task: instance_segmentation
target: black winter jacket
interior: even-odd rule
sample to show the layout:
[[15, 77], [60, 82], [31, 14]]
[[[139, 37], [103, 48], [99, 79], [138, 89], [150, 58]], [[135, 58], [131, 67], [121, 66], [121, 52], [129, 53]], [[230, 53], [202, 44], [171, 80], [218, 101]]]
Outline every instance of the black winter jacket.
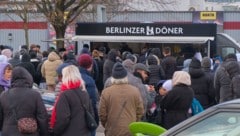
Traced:
[[12, 77], [11, 86], [10, 90], [6, 91], [3, 92], [0, 97], [0, 126], [2, 133], [3, 136], [21, 136], [21, 135], [18, 130], [17, 125], [17, 121], [13, 118], [15, 117], [12, 113], [12, 109], [15, 109], [17, 113], [17, 118], [28, 117], [32, 117], [36, 119], [38, 124], [38, 131], [37, 133], [26, 135], [29, 136], [48, 136], [48, 117], [47, 112], [40, 95], [36, 90], [32, 89], [33, 80], [30, 74], [24, 68], [20, 67], [15, 67], [13, 70]]
[[171, 79], [173, 75], [173, 74], [177, 69], [176, 59], [172, 56], [165, 56], [167, 57], [163, 58], [162, 63], [162, 67], [165, 73], [166, 79]]
[[163, 126], [167, 129], [168, 129], [174, 126], [183, 121], [189, 117], [188, 111], [191, 105], [193, 98], [193, 91], [190, 87], [183, 84], [179, 84], [179, 85], [174, 86], [172, 90], [168, 92], [168, 94], [162, 99], [161, 104], [161, 109], [163, 109], [165, 111], [163, 117]]
[[[53, 129], [55, 136], [90, 136], [91, 134], [86, 125], [85, 117], [85, 113], [81, 102], [83, 102], [86, 106], [90, 112], [94, 116], [93, 110], [91, 104], [90, 99], [87, 92], [83, 91], [79, 90], [67, 90], [61, 93], [57, 102], [56, 107], [56, 121], [55, 125]], [[80, 101], [80, 100], [79, 96], [75, 93], [79, 93], [82, 97], [81, 96], [82, 101]], [[79, 92], [74, 92], [74, 91], [78, 91]]]
[[191, 77], [191, 86], [194, 91], [195, 98], [199, 101], [204, 108], [205, 109], [211, 106], [212, 104], [213, 99], [215, 98], [214, 91], [211, 86], [211, 83], [209, 77], [207, 77], [203, 70], [200, 68], [191, 68], [190, 66], [189, 71], [189, 73]]

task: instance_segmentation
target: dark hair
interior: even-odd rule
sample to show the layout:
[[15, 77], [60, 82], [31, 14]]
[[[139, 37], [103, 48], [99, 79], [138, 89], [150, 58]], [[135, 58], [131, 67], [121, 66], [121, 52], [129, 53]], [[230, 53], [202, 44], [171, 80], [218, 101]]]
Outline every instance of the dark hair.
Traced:
[[42, 53], [43, 57], [48, 57], [49, 53], [48, 51], [43, 51]]
[[37, 53], [34, 51], [30, 51], [32, 52], [29, 52], [30, 57], [33, 59], [33, 58], [37, 58]]
[[163, 51], [166, 55], [167, 54], [171, 53], [171, 48], [169, 47], [164, 47]]
[[88, 48], [89, 50], [89, 45], [88, 44], [84, 44], [83, 46], [84, 48]]
[[228, 55], [224, 57], [224, 61], [229, 60], [227, 59], [232, 59], [237, 60], [237, 58], [236, 54], [232, 53], [228, 54]]
[[13, 70], [13, 68], [11, 64], [9, 64], [5, 67], [4, 72], [4, 74], [6, 70]]
[[27, 45], [23, 45], [22, 44], [21, 49], [26, 49], [28, 52], [28, 46]]
[[42, 47], [40, 45], [36, 45], [36, 47], [40, 49]]

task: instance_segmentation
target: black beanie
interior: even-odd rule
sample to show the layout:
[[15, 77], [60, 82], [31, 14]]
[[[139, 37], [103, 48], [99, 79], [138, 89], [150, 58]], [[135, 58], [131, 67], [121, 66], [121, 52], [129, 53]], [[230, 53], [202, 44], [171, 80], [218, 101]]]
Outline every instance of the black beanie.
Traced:
[[116, 79], [121, 79], [127, 76], [127, 71], [126, 70], [120, 62], [116, 62], [113, 67], [112, 72], [112, 77]]
[[194, 68], [201, 68], [201, 62], [197, 59], [194, 57], [193, 57], [191, 62], [189, 66], [189, 67]]

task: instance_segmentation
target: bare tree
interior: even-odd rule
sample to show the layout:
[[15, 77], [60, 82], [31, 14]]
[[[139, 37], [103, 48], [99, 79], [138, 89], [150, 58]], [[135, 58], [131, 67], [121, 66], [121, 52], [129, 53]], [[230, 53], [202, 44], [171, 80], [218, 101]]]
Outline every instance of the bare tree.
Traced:
[[34, 4], [37, 8], [39, 12], [43, 13], [46, 18], [51, 24], [55, 30], [57, 39], [63, 39], [61, 40], [57, 40], [57, 48], [61, 48], [64, 47], [64, 37], [67, 26], [75, 20], [89, 5], [95, 1], [93, 0], [27, 0], [30, 2]]
[[23, 22], [23, 27], [25, 35], [25, 43], [28, 47], [29, 45], [29, 39], [28, 30], [29, 32], [28, 24], [30, 19], [34, 17], [39, 18], [39, 17], [40, 16], [36, 17], [36, 10], [32, 4], [28, 2], [24, 1], [12, 0], [10, 1], [6, 0], [1, 2], [1, 5], [5, 7], [5, 12], [8, 17], [13, 21], [16, 21], [16, 18], [13, 18], [12, 15], [17, 15]]
[[98, 3], [99, 4], [105, 5], [106, 9], [106, 11], [108, 14], [106, 22], [107, 21], [108, 21], [112, 19], [112, 18], [116, 16], [120, 13], [129, 13], [129, 11], [166, 11], [171, 11], [176, 10], [176, 9], [178, 2], [177, 0], [101, 0], [101, 1], [99, 0]]

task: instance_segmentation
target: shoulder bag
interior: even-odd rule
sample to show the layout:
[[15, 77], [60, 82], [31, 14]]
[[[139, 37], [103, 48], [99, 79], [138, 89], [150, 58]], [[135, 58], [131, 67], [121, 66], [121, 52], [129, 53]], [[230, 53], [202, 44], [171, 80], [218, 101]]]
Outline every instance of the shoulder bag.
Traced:
[[81, 102], [81, 104], [84, 110], [85, 114], [85, 119], [88, 129], [92, 131], [93, 130], [95, 130], [98, 126], [98, 125], [95, 120], [95, 119], [86, 107], [86, 106], [83, 102], [81, 97], [79, 93], [77, 91], [79, 90], [73, 90], [77, 95], [79, 98]]

